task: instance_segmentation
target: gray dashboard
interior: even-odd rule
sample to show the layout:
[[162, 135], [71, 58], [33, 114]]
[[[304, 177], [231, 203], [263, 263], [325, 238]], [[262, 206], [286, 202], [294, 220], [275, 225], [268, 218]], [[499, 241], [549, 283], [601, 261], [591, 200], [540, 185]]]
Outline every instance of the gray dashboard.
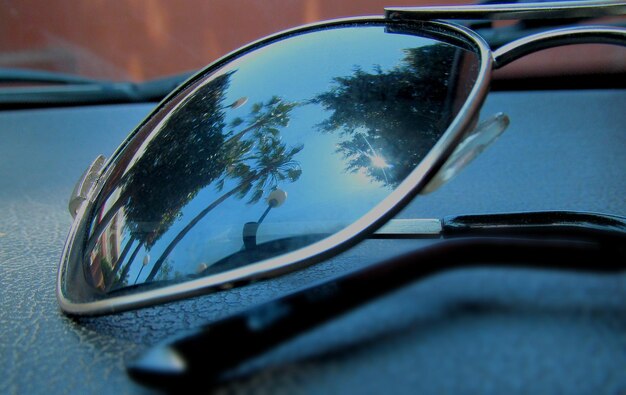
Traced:
[[[626, 277], [492, 267], [452, 271], [411, 285], [302, 336], [247, 364], [233, 381], [201, 391], [268, 393], [573, 393], [626, 393]], [[149, 347], [173, 335], [327, 277], [418, 247], [420, 241], [369, 240], [332, 260], [280, 278], [185, 301], [105, 317], [74, 319], [62, 315], [55, 300], [56, 271], [63, 244], [71, 223], [66, 202], [77, 178], [98, 154], [110, 155], [130, 130], [152, 109], [153, 103], [0, 112], [0, 393], [30, 394], [43, 393], [141, 393], [149, 391], [129, 381], [123, 366]], [[449, 184], [433, 194], [417, 198], [399, 217], [436, 218], [447, 215], [535, 210], [580, 210], [626, 215], [626, 90], [587, 91], [492, 92], [482, 112], [483, 117], [502, 110], [511, 117], [511, 126], [497, 142]], [[206, 358], [219, 358], [208, 350]]]

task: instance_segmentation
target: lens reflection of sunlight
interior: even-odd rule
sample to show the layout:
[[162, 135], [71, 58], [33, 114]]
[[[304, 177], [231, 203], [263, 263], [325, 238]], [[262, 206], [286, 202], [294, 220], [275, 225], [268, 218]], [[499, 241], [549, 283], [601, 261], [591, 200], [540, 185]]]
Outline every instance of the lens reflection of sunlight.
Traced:
[[374, 167], [381, 168], [387, 168], [391, 167], [382, 156], [381, 156], [377, 154], [370, 156], [370, 158], [371, 162]]

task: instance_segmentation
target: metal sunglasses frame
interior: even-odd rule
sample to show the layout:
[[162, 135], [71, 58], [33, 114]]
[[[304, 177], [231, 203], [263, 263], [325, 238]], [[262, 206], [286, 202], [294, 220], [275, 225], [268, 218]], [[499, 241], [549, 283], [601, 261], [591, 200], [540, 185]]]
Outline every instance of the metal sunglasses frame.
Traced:
[[[459, 24], [431, 18], [454, 19], [529, 19], [549, 17], [560, 18], [614, 15], [626, 15], [626, 2], [615, 1], [600, 3], [593, 0], [569, 3], [547, 3], [516, 5], [396, 8], [387, 9], [385, 17], [364, 17], [335, 20], [312, 24], [281, 32], [252, 43], [225, 56], [209, 65], [188, 80], [164, 99], [151, 114], [127, 138], [107, 162], [99, 157], [78, 183], [69, 205], [76, 215], [63, 250], [57, 278], [57, 298], [63, 312], [72, 315], [99, 315], [119, 312], [205, 294], [262, 279], [270, 278], [320, 262], [348, 249], [377, 231], [414, 198], [437, 174], [455, 149], [471, 131], [488, 92], [492, 71], [528, 54], [551, 47], [574, 44], [593, 43], [606, 43], [626, 46], [626, 29], [601, 26], [579, 26], [552, 30], [516, 40], [493, 51], [477, 33]], [[313, 33], [318, 30], [343, 25], [362, 25], [369, 22], [408, 23], [418, 28], [461, 39], [474, 48], [481, 61], [476, 81], [466, 101], [449, 127], [425, 158], [389, 196], [358, 220], [338, 233], [304, 248], [240, 268], [160, 288], [85, 302], [74, 302], [65, 288], [74, 286], [65, 279], [82, 270], [86, 228], [90, 222], [94, 203], [124, 147], [152, 116], [172, 102], [181, 92], [214, 70], [243, 54], [295, 34]], [[439, 234], [441, 226], [425, 220], [426, 233]]]

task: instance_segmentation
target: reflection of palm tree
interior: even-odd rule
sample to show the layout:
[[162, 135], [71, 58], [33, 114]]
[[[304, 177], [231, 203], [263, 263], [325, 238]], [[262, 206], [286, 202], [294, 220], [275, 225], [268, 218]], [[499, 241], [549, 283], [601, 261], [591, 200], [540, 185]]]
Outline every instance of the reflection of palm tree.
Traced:
[[[222, 106], [230, 74], [200, 89], [181, 109], [176, 110], [144, 155], [129, 171], [125, 177], [121, 194], [99, 221], [87, 243], [86, 251], [90, 251], [112, 218], [124, 207], [127, 223], [131, 227], [132, 241], [139, 239], [148, 247], [154, 244], [167, 230], [178, 216], [180, 211], [201, 188], [218, 179], [228, 173], [230, 168], [237, 167], [251, 149], [254, 142], [243, 138], [252, 131], [255, 139], [260, 139], [267, 135], [278, 136], [280, 127], [288, 126], [291, 111], [299, 103], [288, 102], [274, 95], [266, 102], [253, 103], [246, 127], [235, 134], [225, 133], [224, 108], [235, 107], [235, 103], [248, 101], [241, 98], [229, 106]], [[237, 117], [229, 126], [236, 127], [245, 121]], [[148, 230], [138, 226], [141, 222], [144, 228], [147, 222], [155, 226]], [[116, 263], [113, 268], [120, 269]]]
[[[270, 100], [265, 103], [260, 102], [253, 105], [248, 122], [248, 126], [236, 134], [231, 136], [226, 140], [225, 144], [241, 141], [242, 137], [251, 131], [255, 131], [256, 138], [258, 138], [268, 133], [276, 137], [279, 133], [278, 127], [286, 127], [290, 121], [289, 113], [299, 104], [294, 102], [287, 102], [277, 96], [273, 96]], [[231, 122], [231, 126], [239, 126], [244, 120], [240, 118], [237, 118]]]
[[292, 158], [302, 150], [303, 146], [288, 148], [277, 139], [273, 137], [268, 137], [263, 139], [258, 143], [252, 156], [246, 158], [254, 163], [252, 167], [242, 162], [230, 168], [228, 176], [239, 180], [236, 186], [212, 202], [193, 218], [176, 236], [170, 243], [156, 262], [147, 278], [146, 282], [152, 281], [159, 271], [162, 264], [174, 248], [195, 225], [211, 211], [225, 200], [234, 195], [243, 198], [252, 190], [254, 190], [248, 202], [253, 203], [259, 201], [265, 190], [275, 188], [280, 181], [294, 182], [301, 176], [300, 164]]
[[[288, 126], [290, 111], [298, 105], [275, 96], [264, 102], [255, 103], [245, 121], [237, 117], [229, 126], [234, 128], [246, 122], [247, 126], [237, 133], [227, 132], [224, 111], [227, 107], [236, 108], [244, 105], [248, 98], [241, 98], [229, 106], [224, 106], [225, 92], [229, 85], [230, 73], [200, 88], [181, 108], [176, 110], [151, 142], [142, 157], [131, 167], [121, 183], [120, 194], [114, 203], [102, 216], [87, 243], [86, 251], [91, 251], [112, 218], [123, 213], [130, 234], [122, 253], [113, 264], [112, 273], [108, 278], [106, 289], [121, 286], [121, 282], [114, 279], [126, 277], [137, 254], [142, 247], [149, 249], [169, 228], [180, 215], [181, 210], [204, 186], [219, 180], [216, 186], [220, 189], [227, 177], [246, 178], [240, 174], [245, 167], [242, 163], [253, 159], [249, 155], [256, 141], [280, 134], [278, 128]], [[126, 265], [122, 268], [125, 258], [130, 255]], [[123, 275], [115, 277], [120, 270]], [[252, 138], [245, 138], [250, 133]]]
[[[126, 285], [127, 277], [132, 263], [135, 259], [143, 245], [140, 241], [135, 248], [122, 272], [116, 282], [110, 284], [106, 289], [108, 292], [114, 285], [116, 289]], [[115, 271], [119, 270], [123, 261], [125, 257], [125, 253], [124, 255], [119, 257], [115, 267], [114, 268]], [[127, 242], [127, 246], [125, 249], [125, 251], [130, 248], [136, 239], [131, 236], [131, 239]]]
[[[299, 175], [294, 169], [289, 169], [284, 175], [285, 166], [293, 167], [295, 163], [284, 163], [279, 171], [251, 173], [249, 163], [254, 163], [256, 169], [261, 169], [268, 157], [286, 155], [292, 157], [296, 152], [286, 152], [287, 148], [278, 143], [279, 132], [278, 128], [288, 126], [290, 111], [298, 105], [275, 96], [266, 102], [255, 103], [246, 121], [247, 126], [237, 133], [223, 131], [226, 126], [223, 122], [216, 132], [223, 138], [220, 144], [202, 144], [194, 148], [189, 146], [189, 150], [205, 151], [206, 155], [217, 159], [210, 164], [214, 168], [218, 162], [222, 167], [214, 177], [215, 185], [220, 191], [228, 179], [240, 179], [241, 187], [224, 195], [210, 206], [207, 211], [190, 224], [185, 233], [203, 216], [223, 201], [234, 194], [245, 196], [252, 187], [252, 184], [256, 185], [255, 193], [249, 202], [258, 201], [263, 193], [263, 186], [271, 181], [275, 183], [284, 179], [296, 180]], [[135, 215], [127, 219], [131, 232], [128, 244], [133, 244], [138, 238], [139, 242], [125, 266], [121, 269], [124, 258], [128, 252], [129, 246], [123, 250], [127, 253], [120, 256], [114, 267], [115, 272], [122, 270], [121, 278], [125, 278], [137, 253], [142, 246], [149, 249], [169, 227], [173, 220], [180, 216], [182, 205], [164, 206], [165, 201], [160, 200], [156, 202], [141, 199], [129, 202], [124, 207], [128, 209], [129, 203]], [[160, 215], [163, 221], [146, 221], [153, 223], [147, 229], [141, 229], [141, 218], [144, 218], [144, 228], [146, 216]], [[237, 118], [229, 125], [234, 128], [242, 124], [245, 120]], [[202, 185], [196, 184], [199, 188], [186, 196], [185, 202], [193, 198]], [[256, 182], [244, 182], [249, 178], [258, 179], [262, 183]], [[122, 283], [110, 284], [108, 290], [112, 287], [119, 288]], [[155, 267], [161, 265], [163, 261], [156, 261]]]
[[[224, 142], [225, 110], [228, 106], [223, 105], [233, 72], [218, 77], [196, 90], [184, 103], [171, 112], [160, 128], [151, 132], [154, 136], [148, 142], [142, 154], [118, 181], [118, 186], [101, 199], [101, 204], [116, 193], [115, 201], [101, 215], [86, 245], [86, 251], [90, 251], [113, 217], [123, 212], [133, 241], [138, 240], [145, 245], [150, 246], [168, 229], [177, 217], [179, 210], [202, 188], [221, 176], [230, 156], [221, 154], [220, 150], [211, 150], [211, 147], [221, 147]], [[121, 161], [128, 166], [136, 152], [129, 152]], [[146, 229], [146, 224], [152, 224], [154, 229]]]

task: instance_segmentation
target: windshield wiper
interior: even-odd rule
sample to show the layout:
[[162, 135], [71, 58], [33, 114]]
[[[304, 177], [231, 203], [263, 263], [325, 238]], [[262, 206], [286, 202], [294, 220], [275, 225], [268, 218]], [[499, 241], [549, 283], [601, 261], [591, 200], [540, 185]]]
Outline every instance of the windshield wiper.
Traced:
[[[117, 82], [105, 80], [91, 79], [68, 74], [44, 71], [17, 69], [0, 69], [0, 109], [9, 109], [66, 106], [119, 103], [148, 102], [158, 102], [191, 76], [194, 72], [187, 72], [172, 76], [141, 82]], [[40, 84], [42, 85], [16, 86], [2, 87], [3, 84]]]
[[87, 84], [104, 82], [97, 80], [71, 74], [39, 70], [12, 68], [0, 68], [0, 84], [7, 83], [33, 83], [56, 84]]
[[[46, 71], [9, 68], [0, 68], [0, 110], [25, 108], [71, 106], [120, 103], [147, 102], [159, 102], [197, 71], [193, 71], [142, 82], [133, 82], [129, 81], [119, 82], [88, 78], [70, 74]], [[577, 89], [594, 88], [625, 88], [626, 84], [623, 70], [619, 72], [582, 74], [575, 78], [570, 75], [559, 76], [549, 75], [544, 77], [528, 78], [519, 81], [495, 79], [491, 90]], [[487, 41], [491, 48], [495, 49], [507, 43], [532, 33], [538, 33], [556, 26], [566, 27], [588, 19], [584, 18], [569, 18], [571, 19], [523, 20], [513, 25], [503, 26], [495, 26], [490, 22], [467, 20], [464, 24], [471, 27]], [[606, 25], [624, 27], [626, 23], [620, 20]], [[9, 84], [43, 84], [17, 87]]]

